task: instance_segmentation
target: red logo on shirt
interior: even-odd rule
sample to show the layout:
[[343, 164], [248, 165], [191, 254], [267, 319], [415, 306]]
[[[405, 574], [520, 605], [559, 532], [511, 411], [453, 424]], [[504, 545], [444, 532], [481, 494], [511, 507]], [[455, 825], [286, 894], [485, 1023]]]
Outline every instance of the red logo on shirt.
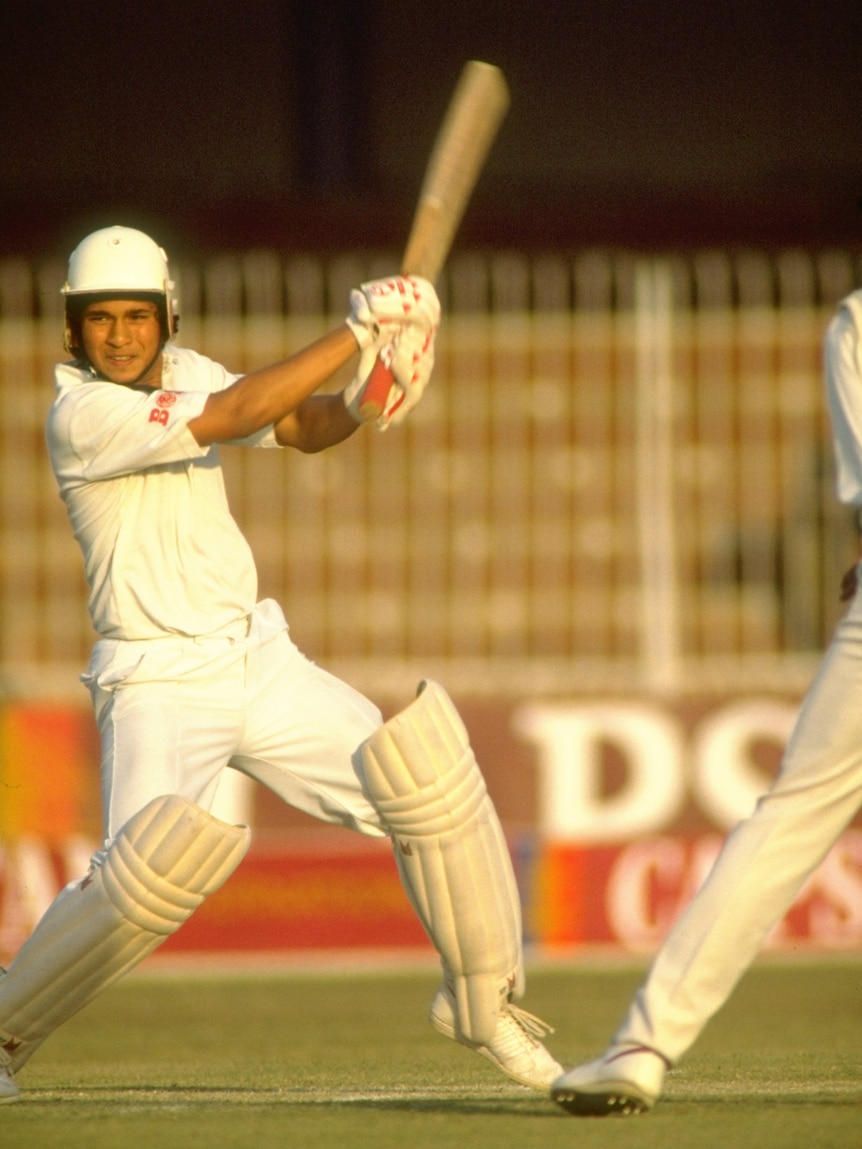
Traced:
[[168, 419], [168, 408], [172, 406], [176, 401], [177, 397], [176, 393], [159, 391], [155, 399], [156, 406], [151, 409], [149, 417], [149, 422], [156, 422], [162, 425], [167, 425]]

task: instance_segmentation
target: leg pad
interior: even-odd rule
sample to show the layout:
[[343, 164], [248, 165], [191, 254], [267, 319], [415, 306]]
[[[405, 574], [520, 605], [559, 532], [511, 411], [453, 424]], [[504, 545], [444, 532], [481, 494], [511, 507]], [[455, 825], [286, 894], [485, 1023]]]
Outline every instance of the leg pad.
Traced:
[[18, 1070], [46, 1036], [139, 962], [176, 931], [206, 897], [220, 887], [244, 857], [251, 839], [248, 827], [227, 825], [180, 796], [171, 795], [157, 798], [129, 820], [106, 850], [94, 856], [93, 865], [86, 877], [69, 884], [52, 903], [0, 982], [0, 1046], [12, 1056], [12, 1068]]
[[522, 979], [520, 902], [511, 861], [502, 828], [469, 743], [467, 731], [447, 693], [437, 683], [426, 682], [414, 703], [381, 727], [361, 748], [366, 786], [393, 837], [396, 861], [409, 897], [441, 958], [458, 1007], [458, 1024], [463, 1035], [478, 1043], [492, 1040], [502, 1006]]

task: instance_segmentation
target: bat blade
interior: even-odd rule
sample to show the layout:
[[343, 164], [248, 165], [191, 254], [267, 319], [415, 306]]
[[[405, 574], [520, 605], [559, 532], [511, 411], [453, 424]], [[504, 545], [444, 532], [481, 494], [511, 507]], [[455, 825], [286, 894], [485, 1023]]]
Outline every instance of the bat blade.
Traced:
[[[509, 91], [503, 72], [495, 65], [472, 59], [464, 66], [439, 129], [428, 161], [401, 266], [402, 274], [415, 275], [434, 281], [439, 276], [472, 193], [509, 106]], [[382, 412], [394, 378], [389, 368], [378, 357], [358, 407], [363, 420], [376, 419]]]
[[464, 66], [430, 155], [402, 262], [402, 272], [433, 280], [438, 277], [448, 255], [453, 239], [509, 105], [509, 92], [503, 73], [497, 66], [473, 59]]

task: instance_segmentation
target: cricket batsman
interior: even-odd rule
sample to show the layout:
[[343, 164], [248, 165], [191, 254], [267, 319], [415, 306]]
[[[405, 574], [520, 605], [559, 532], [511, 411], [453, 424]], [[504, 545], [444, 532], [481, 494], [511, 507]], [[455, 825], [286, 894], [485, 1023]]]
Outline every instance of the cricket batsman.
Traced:
[[[209, 813], [220, 779], [227, 768], [243, 772], [304, 813], [367, 835], [390, 838], [403, 886], [441, 960], [443, 976], [429, 1013], [434, 1028], [479, 1053], [522, 1085], [545, 1091], [562, 1070], [540, 1040], [550, 1029], [514, 1004], [524, 992], [520, 905], [507, 844], [462, 721], [443, 687], [425, 681], [411, 703], [386, 724], [375, 704], [307, 659], [292, 642], [283, 612], [275, 600], [258, 600], [255, 560], [228, 507], [219, 457], [220, 445], [319, 452], [336, 446], [359, 429], [363, 388], [381, 350], [390, 358], [394, 381], [377, 428], [399, 424], [419, 401], [432, 372], [441, 307], [429, 281], [399, 274], [352, 290], [346, 322], [285, 360], [242, 376], [177, 343], [178, 309], [166, 254], [150, 236], [129, 227], [107, 226], [85, 237], [71, 255], [64, 287], [66, 360], [55, 369], [56, 397], [46, 422], [50, 461], [82, 556], [96, 641], [84, 678], [100, 733], [103, 842], [86, 874], [61, 890], [0, 980], [0, 1103], [18, 1099], [17, 1073], [50, 1034], [168, 938], [238, 866], [250, 844], [248, 827], [226, 824]], [[343, 392], [319, 393], [322, 386], [358, 354], [356, 373]]]

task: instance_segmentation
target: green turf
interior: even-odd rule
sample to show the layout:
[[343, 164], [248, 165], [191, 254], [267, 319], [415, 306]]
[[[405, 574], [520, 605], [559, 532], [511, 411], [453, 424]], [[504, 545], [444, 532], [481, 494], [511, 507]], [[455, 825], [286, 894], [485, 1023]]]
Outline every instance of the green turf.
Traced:
[[[862, 964], [848, 961], [823, 964], [759, 964], [668, 1082], [667, 1094], [651, 1116], [584, 1120], [571, 1117], [542, 1096], [508, 1084], [487, 1062], [433, 1032], [424, 1017], [436, 981], [433, 971], [362, 974], [168, 978], [137, 975], [110, 991], [56, 1035], [19, 1077], [25, 1100], [0, 1109], [1, 1149], [344, 1149], [399, 1149], [452, 1145], [459, 1149], [637, 1146], [641, 1149], [828, 1149], [862, 1144]], [[555, 1023], [557, 1031], [548, 1044], [566, 1065], [594, 1055], [603, 1046], [641, 974], [636, 968], [568, 968], [532, 969], [526, 1006]]]

